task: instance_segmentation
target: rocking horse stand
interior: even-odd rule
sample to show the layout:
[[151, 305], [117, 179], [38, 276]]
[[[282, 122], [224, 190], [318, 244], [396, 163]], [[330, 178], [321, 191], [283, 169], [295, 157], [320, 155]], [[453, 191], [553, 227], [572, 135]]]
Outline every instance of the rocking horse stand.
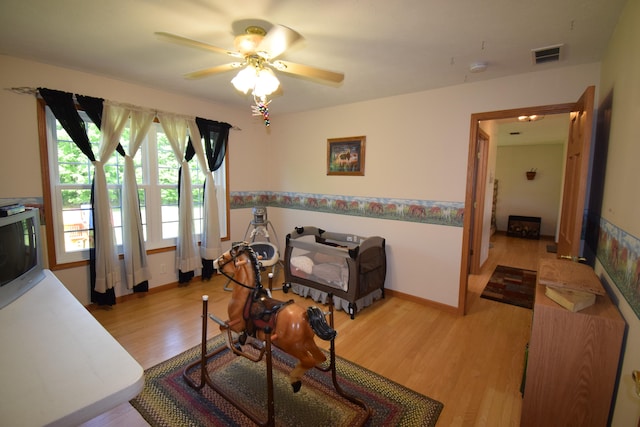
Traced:
[[[259, 426], [275, 426], [275, 409], [273, 376], [272, 343], [273, 338], [270, 330], [265, 330], [265, 342], [257, 357], [239, 349], [233, 344], [238, 343], [232, 337], [231, 323], [219, 319], [208, 312], [208, 296], [203, 296], [202, 332], [201, 355], [200, 359], [187, 366], [183, 372], [183, 377], [187, 384], [198, 391], [206, 385], [210, 387]], [[260, 361], [262, 357], [266, 356], [267, 390], [267, 421], [260, 419], [249, 411], [241, 404], [214, 383], [206, 368], [208, 360], [220, 353], [229, 349], [236, 355], [243, 356], [254, 362]], [[331, 338], [330, 343], [330, 359], [328, 367], [315, 366], [323, 372], [331, 371], [333, 385], [339, 395], [362, 408], [366, 412], [366, 416], [360, 425], [362, 425], [369, 419], [371, 412], [365, 403], [359, 399], [346, 393], [337, 382], [335, 351], [335, 338]], [[207, 354], [207, 317], [220, 325], [221, 330], [226, 330], [228, 346], [224, 346]], [[200, 366], [200, 380], [198, 384], [189, 377], [189, 372], [196, 366]], [[330, 295], [329, 300], [329, 321], [332, 329], [334, 325], [333, 299]]]

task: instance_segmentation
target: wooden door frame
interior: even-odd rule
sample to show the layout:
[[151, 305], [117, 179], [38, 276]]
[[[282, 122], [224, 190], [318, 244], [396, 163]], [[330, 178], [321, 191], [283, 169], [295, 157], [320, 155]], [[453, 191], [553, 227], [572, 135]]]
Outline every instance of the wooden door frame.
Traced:
[[[484, 212], [486, 188], [486, 179], [490, 138], [488, 134], [478, 127], [477, 137], [473, 149], [476, 154], [473, 158], [474, 163], [474, 194], [471, 195], [472, 200], [471, 209], [473, 219], [471, 223], [471, 229], [467, 235], [471, 238], [469, 254], [470, 258], [468, 274], [477, 274], [480, 269], [480, 261]], [[486, 140], [486, 145], [482, 148], [479, 141]]]
[[[478, 216], [479, 215], [466, 215], [467, 212], [473, 212], [473, 196], [477, 178], [486, 180], [486, 167], [484, 176], [479, 176], [478, 162], [476, 161], [479, 132], [479, 123], [482, 121], [512, 118], [524, 115], [546, 115], [571, 113], [575, 106], [575, 102], [559, 104], [477, 113], [471, 114], [466, 192], [463, 223], [463, 235], [458, 306], [457, 314], [466, 315], [468, 286], [468, 278], [471, 260], [470, 252], [473, 248], [475, 254], [480, 252], [482, 223], [478, 224]], [[478, 194], [477, 198], [482, 198], [481, 203], [477, 199], [477, 205], [484, 205], [485, 194]], [[482, 221], [482, 215], [479, 220]]]
[[588, 182], [583, 178], [589, 176], [589, 166], [591, 159], [591, 146], [594, 121], [595, 99], [595, 87], [590, 85], [575, 104], [571, 117], [569, 131], [569, 138], [567, 146], [567, 156], [565, 160], [565, 176], [563, 188], [563, 200], [558, 230], [557, 247], [557, 256], [562, 257], [578, 258], [581, 254], [581, 233], [584, 223], [584, 213]]

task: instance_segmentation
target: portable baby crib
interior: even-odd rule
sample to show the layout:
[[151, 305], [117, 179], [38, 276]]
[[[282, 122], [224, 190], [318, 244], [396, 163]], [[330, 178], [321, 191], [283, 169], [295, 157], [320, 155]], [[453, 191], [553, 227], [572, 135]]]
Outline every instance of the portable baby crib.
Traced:
[[384, 284], [386, 276], [386, 260], [385, 239], [378, 236], [366, 237], [350, 234], [328, 232], [311, 226], [295, 228], [286, 238], [286, 246], [284, 254], [285, 292], [290, 288], [295, 293], [305, 297], [309, 296], [319, 302], [326, 303], [328, 295], [332, 293], [334, 306], [347, 312], [353, 320], [356, 313], [376, 300], [384, 297]]

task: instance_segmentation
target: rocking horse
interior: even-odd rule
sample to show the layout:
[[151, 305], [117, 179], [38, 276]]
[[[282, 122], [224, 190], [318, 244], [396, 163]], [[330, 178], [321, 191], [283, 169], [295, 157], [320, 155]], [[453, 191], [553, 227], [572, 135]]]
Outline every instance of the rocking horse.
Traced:
[[[326, 372], [331, 370], [333, 383], [338, 394], [363, 408], [369, 417], [370, 411], [364, 402], [344, 392], [340, 387], [337, 381], [335, 358], [335, 340], [336, 332], [333, 328], [333, 307], [330, 303], [330, 324], [326, 322], [325, 314], [317, 307], [304, 308], [293, 301], [279, 301], [272, 298], [269, 291], [262, 286], [261, 281], [259, 260], [249, 243], [243, 242], [237, 244], [214, 261], [214, 267], [235, 284], [228, 306], [229, 321], [223, 321], [207, 312], [207, 296], [203, 296], [202, 358], [184, 369], [183, 377], [191, 387], [199, 389], [208, 385], [218, 392], [237, 408], [259, 425], [275, 425], [271, 348], [272, 344], [297, 359], [298, 363], [289, 374], [289, 380], [295, 394], [301, 387], [301, 379], [305, 372], [314, 367]], [[206, 367], [207, 361], [216, 354], [228, 349], [255, 362], [260, 361], [266, 353], [268, 399], [268, 420], [264, 423], [245, 412], [242, 405], [237, 403], [216, 386], [209, 376]], [[221, 331], [227, 332], [227, 346], [208, 354], [206, 353], [207, 329], [207, 317], [219, 324]], [[329, 367], [320, 366], [328, 359], [314, 341], [314, 335], [331, 342]], [[201, 377], [200, 384], [196, 384], [187, 373], [198, 364], [201, 368]], [[244, 344], [260, 350], [258, 357], [252, 353], [243, 351]], [[233, 337], [234, 332], [238, 339]]]
[[299, 362], [289, 375], [294, 393], [300, 390], [302, 377], [306, 371], [325, 361], [325, 356], [314, 341], [314, 334], [329, 342], [337, 334], [327, 323], [320, 309], [316, 307], [304, 308], [290, 300], [283, 302], [271, 298], [268, 291], [262, 286], [258, 259], [251, 246], [245, 243], [235, 245], [214, 262], [214, 267], [235, 284], [228, 306], [229, 323], [231, 330], [240, 334], [239, 341], [243, 345], [250, 336], [264, 342], [265, 333], [274, 334], [276, 338], [272, 338], [272, 344], [296, 358]]

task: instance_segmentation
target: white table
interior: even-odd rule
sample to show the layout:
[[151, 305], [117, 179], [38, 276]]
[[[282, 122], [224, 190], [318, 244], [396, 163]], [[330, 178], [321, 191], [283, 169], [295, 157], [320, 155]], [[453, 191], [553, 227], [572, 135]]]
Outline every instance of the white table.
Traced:
[[0, 310], [0, 426], [70, 426], [80, 424], [137, 396], [142, 390], [144, 383], [144, 373], [142, 368], [122, 346], [110, 335], [49, 270], [45, 270], [45, 278], [17, 300]]

